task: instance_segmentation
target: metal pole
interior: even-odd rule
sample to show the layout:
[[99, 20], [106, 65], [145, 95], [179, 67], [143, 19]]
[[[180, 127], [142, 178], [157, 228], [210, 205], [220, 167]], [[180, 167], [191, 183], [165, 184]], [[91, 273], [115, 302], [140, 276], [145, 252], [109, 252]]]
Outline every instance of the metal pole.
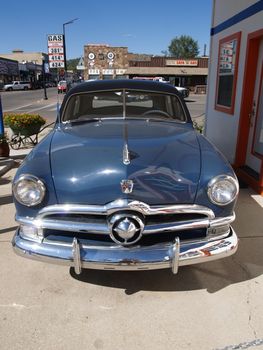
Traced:
[[1, 98], [1, 93], [0, 96], [0, 136], [3, 135], [4, 135], [4, 130], [3, 115], [2, 105]]
[[67, 67], [66, 50], [66, 45], [65, 30], [65, 26], [69, 24], [71, 24], [75, 21], [79, 19], [77, 18], [74, 19], [65, 23], [63, 23], [63, 43], [64, 55], [64, 59], [65, 75], [65, 79], [67, 76]]
[[65, 25], [68, 23], [64, 23], [63, 26], [63, 40], [64, 56], [64, 65], [65, 75], [65, 79], [67, 76], [67, 66], [66, 51], [66, 46], [65, 31]]
[[42, 64], [42, 74], [43, 80], [44, 96], [44, 100], [47, 100], [48, 99], [46, 89], [46, 81], [45, 66], [45, 59], [43, 59]]

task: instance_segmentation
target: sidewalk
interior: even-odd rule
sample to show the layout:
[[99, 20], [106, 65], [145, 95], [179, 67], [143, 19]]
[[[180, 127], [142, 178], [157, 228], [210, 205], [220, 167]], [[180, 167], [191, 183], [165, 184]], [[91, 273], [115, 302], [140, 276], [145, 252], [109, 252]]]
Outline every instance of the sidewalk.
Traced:
[[[0, 177], [7, 173], [8, 171], [14, 167], [19, 166], [19, 165], [22, 161], [30, 152], [33, 148], [35, 146], [31, 145], [29, 146], [25, 147], [21, 147], [21, 148], [17, 150], [13, 150], [10, 146], [10, 154], [8, 158], [2, 157], [0, 157]], [[52, 129], [52, 127], [49, 127], [45, 129], [38, 135], [38, 141], [41, 141]], [[5, 130], [7, 133], [10, 138], [11, 133], [10, 129], [6, 128]]]

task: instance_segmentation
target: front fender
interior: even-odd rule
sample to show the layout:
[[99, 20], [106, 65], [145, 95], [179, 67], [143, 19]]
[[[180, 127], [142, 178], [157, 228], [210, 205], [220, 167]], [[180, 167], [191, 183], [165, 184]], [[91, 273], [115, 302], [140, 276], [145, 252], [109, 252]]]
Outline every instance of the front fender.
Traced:
[[235, 206], [236, 201], [234, 201], [228, 205], [224, 206], [218, 206], [210, 202], [207, 191], [209, 181], [216, 176], [225, 174], [236, 178], [236, 176], [230, 164], [218, 149], [207, 140], [203, 135], [197, 134], [197, 138], [200, 146], [201, 158], [201, 169], [199, 182], [196, 196], [195, 203], [201, 205], [211, 208], [214, 212], [217, 217], [221, 217], [228, 216], [232, 214]]
[[22, 216], [35, 217], [39, 210], [44, 207], [48, 205], [57, 204], [57, 200], [53, 181], [52, 176], [50, 164], [50, 144], [53, 136], [53, 132], [51, 132], [30, 152], [21, 165], [18, 169], [14, 178], [13, 183], [23, 174], [31, 174], [37, 177], [43, 181], [46, 187], [46, 194], [43, 202], [35, 207], [27, 207], [21, 204], [14, 198], [14, 202], [16, 207], [17, 215]]

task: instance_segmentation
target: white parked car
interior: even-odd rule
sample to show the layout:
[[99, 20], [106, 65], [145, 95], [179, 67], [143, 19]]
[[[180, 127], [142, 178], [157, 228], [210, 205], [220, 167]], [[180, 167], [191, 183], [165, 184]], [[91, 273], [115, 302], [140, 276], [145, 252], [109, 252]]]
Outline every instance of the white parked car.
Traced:
[[31, 89], [31, 84], [30, 82], [22, 81], [14, 81], [11, 83], [5, 84], [3, 88], [5, 91], [22, 90], [26, 90]]
[[[162, 77], [145, 77], [137, 76], [139, 77], [135, 77], [132, 79], [140, 80], [144, 80], [155, 81], [168, 84], [171, 84], [170, 81], [166, 80]], [[187, 98], [189, 95], [189, 89], [182, 87], [174, 86], [177, 90], [181, 94], [183, 98]]]

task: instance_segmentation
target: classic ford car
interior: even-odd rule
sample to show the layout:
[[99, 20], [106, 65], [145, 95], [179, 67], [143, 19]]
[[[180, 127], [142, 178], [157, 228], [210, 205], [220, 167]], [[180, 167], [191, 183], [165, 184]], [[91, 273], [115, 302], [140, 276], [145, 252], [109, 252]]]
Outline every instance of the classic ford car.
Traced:
[[126, 270], [140, 270], [170, 268], [176, 274], [179, 266], [205, 262], [229, 256], [236, 251], [238, 242], [236, 234], [230, 225], [235, 219], [234, 208], [238, 192], [238, 182], [231, 167], [217, 149], [204, 137], [194, 130], [187, 107], [179, 93], [169, 84], [135, 80], [110, 80], [84, 83], [70, 90], [64, 100], [54, 130], [34, 148], [18, 170], [13, 183], [13, 191], [16, 208], [16, 219], [19, 225], [13, 240], [13, 246], [16, 253], [28, 258], [74, 266], [76, 274], [84, 268]]

